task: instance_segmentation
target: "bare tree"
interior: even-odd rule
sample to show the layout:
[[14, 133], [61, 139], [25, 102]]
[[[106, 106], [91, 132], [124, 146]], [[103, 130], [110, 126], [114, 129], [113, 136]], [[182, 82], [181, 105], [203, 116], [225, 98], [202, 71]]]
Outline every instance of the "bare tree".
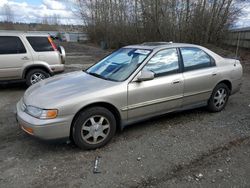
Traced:
[[54, 25], [59, 25], [60, 23], [60, 16], [56, 14], [54, 14], [54, 15], [50, 17], [49, 24]]
[[13, 12], [8, 4], [6, 4], [3, 6], [4, 20], [6, 22], [13, 23], [14, 21], [14, 16]]
[[48, 17], [49, 16], [45, 16], [42, 18], [42, 22], [41, 23], [45, 25], [48, 25], [49, 24]]
[[233, 22], [239, 12], [236, 6], [234, 0], [77, 0], [77, 12], [81, 17], [85, 26], [87, 26], [90, 39], [95, 42], [106, 41], [110, 47], [117, 47], [121, 44], [137, 43], [144, 41], [173, 41], [180, 42], [205, 43], [218, 42], [219, 39], [222, 39], [225, 31]]

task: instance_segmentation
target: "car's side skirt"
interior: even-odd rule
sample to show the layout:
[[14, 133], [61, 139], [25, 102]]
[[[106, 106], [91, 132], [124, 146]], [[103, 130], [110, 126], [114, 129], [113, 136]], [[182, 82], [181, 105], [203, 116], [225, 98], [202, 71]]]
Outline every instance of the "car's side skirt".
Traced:
[[170, 111], [163, 111], [158, 113], [152, 114], [145, 116], [134, 119], [131, 119], [127, 121], [122, 121], [121, 125], [121, 129], [122, 129], [129, 125], [140, 122], [145, 121], [152, 118], [166, 114], [173, 112], [181, 112], [181, 111], [193, 109], [202, 107], [207, 106], [207, 102], [209, 101], [206, 100], [204, 101], [190, 105], [184, 106], [179, 108], [168, 110]]
[[152, 100], [139, 103], [126, 106], [122, 108], [121, 107], [121, 111], [125, 111], [134, 109], [147, 106], [156, 104], [161, 103], [167, 102], [173, 100], [179, 99], [183, 97], [182, 95], [178, 95], [174, 96], [168, 97]]

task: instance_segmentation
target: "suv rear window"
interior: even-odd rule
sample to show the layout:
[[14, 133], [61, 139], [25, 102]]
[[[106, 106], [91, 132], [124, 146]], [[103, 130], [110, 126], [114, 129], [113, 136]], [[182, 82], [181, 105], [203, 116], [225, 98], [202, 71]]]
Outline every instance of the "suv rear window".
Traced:
[[49, 37], [43, 37], [33, 36], [35, 37], [31, 36], [33, 37], [27, 37], [27, 39], [31, 45], [33, 49], [37, 52], [51, 51], [55, 51], [54, 50], [48, 38]]
[[19, 37], [13, 36], [0, 36], [0, 54], [15, 54], [26, 53], [26, 50], [22, 42]]

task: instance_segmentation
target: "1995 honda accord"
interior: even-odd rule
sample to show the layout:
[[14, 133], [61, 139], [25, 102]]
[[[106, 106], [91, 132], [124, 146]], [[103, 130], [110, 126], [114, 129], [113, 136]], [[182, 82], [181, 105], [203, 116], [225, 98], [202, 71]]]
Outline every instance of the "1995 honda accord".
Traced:
[[47, 140], [54, 139], [71, 138], [80, 148], [87, 149], [94, 149], [102, 146], [109, 142], [114, 135], [117, 129], [121, 129], [128, 125], [154, 116], [176, 111], [205, 106], [212, 112], [218, 112], [222, 110], [227, 103], [229, 96], [239, 91], [242, 81], [242, 67], [239, 61], [234, 59], [226, 59], [203, 47], [190, 44], [157, 42], [159, 43], [145, 43], [138, 45], [133, 45], [124, 47], [114, 52], [86, 70], [61, 75], [47, 79], [31, 86], [25, 93], [23, 97], [17, 104], [17, 116], [18, 122], [22, 129], [29, 134]]

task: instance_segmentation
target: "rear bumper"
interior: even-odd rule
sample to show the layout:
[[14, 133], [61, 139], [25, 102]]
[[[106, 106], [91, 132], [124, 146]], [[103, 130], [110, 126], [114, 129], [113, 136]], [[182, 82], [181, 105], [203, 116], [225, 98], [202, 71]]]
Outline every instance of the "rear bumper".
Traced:
[[57, 64], [55, 65], [50, 65], [50, 67], [51, 73], [56, 74], [57, 73], [64, 72], [65, 68], [64, 64]]
[[235, 93], [239, 92], [242, 85], [242, 79], [241, 79], [234, 81], [232, 85], [232, 88], [231, 95], [235, 94]]
[[48, 120], [42, 120], [31, 116], [25, 112], [21, 110], [21, 102], [20, 100], [17, 104], [16, 108], [17, 108], [16, 116], [18, 124], [22, 130], [31, 135], [35, 137], [39, 138], [43, 140], [66, 140], [70, 135], [70, 131], [71, 119], [74, 117], [69, 116], [61, 118], [57, 118]]

